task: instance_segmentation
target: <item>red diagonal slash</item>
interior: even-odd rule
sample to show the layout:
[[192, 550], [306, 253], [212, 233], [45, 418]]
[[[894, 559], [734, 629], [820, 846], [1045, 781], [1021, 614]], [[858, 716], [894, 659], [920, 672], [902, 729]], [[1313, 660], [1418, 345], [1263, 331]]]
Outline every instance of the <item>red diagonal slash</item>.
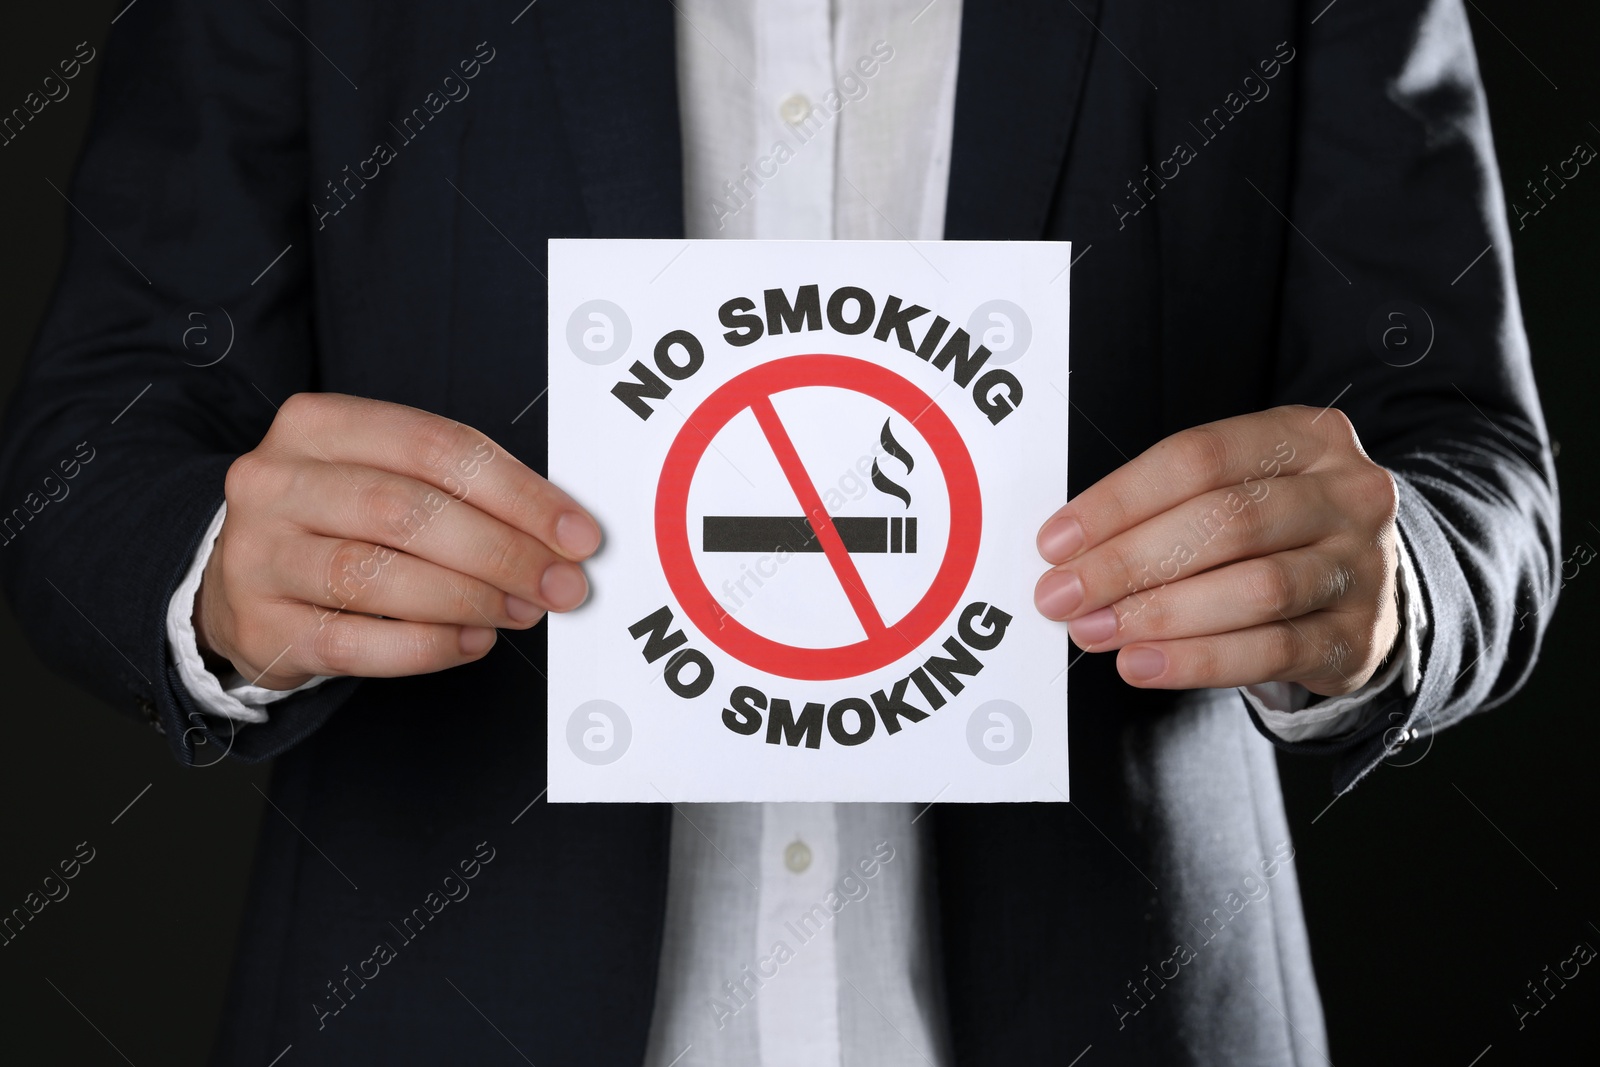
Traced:
[[824, 552], [868, 637], [872, 639], [887, 629], [833, 523], [769, 397], [764, 395], [753, 401], [750, 406]]

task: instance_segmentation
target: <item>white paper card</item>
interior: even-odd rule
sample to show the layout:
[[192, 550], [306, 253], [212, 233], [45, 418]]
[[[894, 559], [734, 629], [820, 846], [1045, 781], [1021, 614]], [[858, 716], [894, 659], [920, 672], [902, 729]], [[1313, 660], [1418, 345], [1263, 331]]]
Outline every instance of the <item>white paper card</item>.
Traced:
[[595, 514], [606, 541], [587, 567], [592, 595], [576, 612], [548, 617], [548, 793], [551, 801], [1067, 801], [1067, 631], [1034, 611], [1032, 589], [1045, 566], [1034, 547], [1038, 526], [1067, 499], [1069, 244], [1040, 242], [867, 242], [551, 240], [549, 250], [549, 477]]

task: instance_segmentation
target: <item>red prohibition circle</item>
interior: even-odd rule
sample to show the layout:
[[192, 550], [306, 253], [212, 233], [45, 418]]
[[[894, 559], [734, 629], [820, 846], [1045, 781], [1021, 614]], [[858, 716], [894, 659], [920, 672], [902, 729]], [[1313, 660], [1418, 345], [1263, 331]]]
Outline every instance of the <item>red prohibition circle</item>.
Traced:
[[[655, 513], [656, 537], [664, 575], [685, 614], [710, 641], [745, 664], [773, 675], [803, 680], [832, 680], [865, 674], [894, 662], [929, 639], [957, 608], [976, 563], [982, 527], [982, 507], [977, 475], [968, 450], [951, 420], [919, 387], [875, 363], [833, 354], [807, 354], [778, 359], [743, 372], [716, 389], [688, 418], [667, 452], [658, 486]], [[767, 638], [740, 624], [713, 596], [694, 562], [688, 531], [688, 497], [692, 478], [715, 436], [744, 409], [776, 420], [770, 401], [775, 393], [806, 387], [843, 388], [876, 398], [914, 425], [932, 448], [947, 484], [951, 526], [943, 560], [928, 590], [903, 618], [868, 630], [865, 640], [833, 647], [791, 646]], [[824, 547], [837, 534], [808, 477], [801, 470], [813, 506], [801, 505]]]

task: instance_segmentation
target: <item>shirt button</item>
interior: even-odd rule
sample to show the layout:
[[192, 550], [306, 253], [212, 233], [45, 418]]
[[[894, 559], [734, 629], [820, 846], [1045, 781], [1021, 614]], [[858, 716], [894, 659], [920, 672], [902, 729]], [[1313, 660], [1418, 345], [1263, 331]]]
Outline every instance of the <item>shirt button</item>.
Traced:
[[791, 125], [797, 125], [809, 116], [812, 109], [810, 101], [802, 94], [797, 93], [789, 96], [783, 100], [779, 106], [779, 111], [782, 118]]
[[786, 847], [784, 854], [785, 865], [791, 872], [798, 873], [804, 872], [810, 866], [812, 857], [811, 851], [805, 843], [797, 839]]

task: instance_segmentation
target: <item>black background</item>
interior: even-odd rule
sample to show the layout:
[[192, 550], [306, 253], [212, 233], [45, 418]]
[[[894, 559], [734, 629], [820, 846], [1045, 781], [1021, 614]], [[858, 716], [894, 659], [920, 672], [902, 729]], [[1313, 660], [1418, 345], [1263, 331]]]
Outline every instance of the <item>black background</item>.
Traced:
[[[1331, 808], [1325, 764], [1282, 761], [1305, 903], [1329, 1026], [1331, 1063], [1481, 1065], [1594, 1062], [1600, 965], [1587, 966], [1519, 1029], [1512, 1001], [1535, 1007], [1525, 985], [1570, 956], [1579, 941], [1600, 948], [1595, 837], [1597, 739], [1590, 621], [1600, 601], [1600, 560], [1579, 567], [1579, 545], [1600, 551], [1600, 499], [1593, 475], [1600, 448], [1593, 348], [1600, 170], [1589, 166], [1513, 238], [1522, 303], [1561, 476], [1566, 587], [1540, 665], [1528, 687], [1507, 705], [1409, 750]], [[0, 913], [14, 907], [84, 840], [97, 851], [62, 902], [50, 906], [0, 953], [0, 1060], [7, 1062], [179, 1064], [202, 1063], [218, 1019], [258, 821], [269, 769], [232, 763], [183, 771], [149, 727], [114, 714], [39, 666], [8, 608], [0, 607], [0, 678], [5, 679], [0, 789]], [[1596, 7], [1468, 0], [1507, 196], [1513, 198], [1581, 141], [1600, 147]], [[55, 283], [68, 205], [49, 183], [65, 189], [84, 137], [98, 62], [1, 152], [0, 381], [8, 395]], [[81, 40], [100, 48], [111, 20], [127, 0], [11, 7], [0, 26], [0, 110], [10, 111]]]

